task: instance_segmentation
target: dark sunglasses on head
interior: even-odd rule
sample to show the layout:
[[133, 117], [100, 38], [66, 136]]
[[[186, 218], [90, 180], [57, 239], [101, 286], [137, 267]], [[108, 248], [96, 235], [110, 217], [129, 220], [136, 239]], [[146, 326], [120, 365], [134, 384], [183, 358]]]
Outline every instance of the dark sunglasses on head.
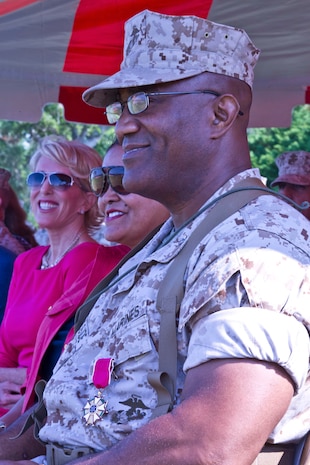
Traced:
[[117, 194], [124, 195], [129, 194], [125, 190], [122, 184], [123, 177], [124, 173], [124, 166], [110, 166], [108, 167], [103, 167], [93, 168], [90, 173], [90, 177], [89, 179], [92, 192], [98, 197], [102, 196], [108, 189], [109, 185]]
[[41, 171], [39, 172], [33, 172], [28, 175], [27, 180], [27, 185], [31, 188], [38, 188], [42, 186], [46, 179], [48, 179], [49, 184], [55, 188], [62, 190], [66, 190], [74, 184], [74, 180], [73, 177], [67, 174], [54, 172], [52, 173], [46, 173]]

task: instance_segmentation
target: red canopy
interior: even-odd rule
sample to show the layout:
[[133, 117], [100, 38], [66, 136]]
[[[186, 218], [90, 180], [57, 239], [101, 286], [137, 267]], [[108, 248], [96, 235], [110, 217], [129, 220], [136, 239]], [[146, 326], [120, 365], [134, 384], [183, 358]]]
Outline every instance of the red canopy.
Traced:
[[0, 119], [35, 122], [41, 118], [42, 108], [46, 103], [61, 102], [64, 106], [66, 119], [72, 121], [106, 124], [102, 110], [94, 109], [83, 103], [80, 96], [83, 90], [118, 70], [122, 59], [123, 25], [126, 19], [145, 8], [169, 14], [192, 14], [245, 29], [262, 53], [255, 70], [254, 99], [250, 126], [290, 126], [291, 112], [294, 106], [310, 102], [310, 49], [309, 42], [310, 0], [255, 0], [246, 2], [237, 0], [2, 0], [0, 4]]

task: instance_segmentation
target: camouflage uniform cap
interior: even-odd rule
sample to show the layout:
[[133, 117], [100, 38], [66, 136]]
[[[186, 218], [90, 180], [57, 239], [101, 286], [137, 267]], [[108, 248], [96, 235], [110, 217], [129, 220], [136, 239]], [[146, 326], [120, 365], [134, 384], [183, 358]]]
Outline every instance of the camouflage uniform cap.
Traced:
[[9, 182], [8, 182], [11, 176], [11, 173], [7, 170], [4, 168], [0, 168], [0, 188], [5, 189], [9, 189]]
[[120, 71], [84, 92], [83, 98], [86, 103], [96, 107], [105, 107], [117, 100], [117, 89], [151, 85], [175, 81], [208, 72], [226, 75], [244, 81], [252, 88], [254, 75], [253, 70], [258, 59], [260, 53], [244, 30], [216, 23], [194, 16], [176, 16], [160, 14], [148, 10], [144, 10], [130, 19], [125, 24], [124, 56], [121, 66]]
[[271, 183], [271, 187], [276, 186], [280, 183], [287, 183], [305, 186], [310, 185], [310, 153], [305, 151], [289, 151], [281, 154], [274, 160], [279, 170], [278, 177]]

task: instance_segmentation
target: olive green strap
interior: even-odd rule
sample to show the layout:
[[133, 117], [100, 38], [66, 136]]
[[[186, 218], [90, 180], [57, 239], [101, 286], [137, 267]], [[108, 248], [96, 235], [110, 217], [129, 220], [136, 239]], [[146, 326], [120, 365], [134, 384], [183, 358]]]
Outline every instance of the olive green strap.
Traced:
[[176, 316], [179, 310], [184, 293], [184, 274], [189, 258], [200, 241], [213, 229], [227, 218], [251, 201], [263, 194], [275, 194], [274, 192], [266, 188], [262, 182], [256, 178], [250, 178], [242, 181], [235, 186], [233, 190], [227, 193], [228, 195], [220, 199], [213, 208], [192, 233], [184, 247], [175, 258], [169, 268], [165, 277], [160, 286], [158, 293], [156, 306], [161, 316], [159, 340], [159, 366], [158, 371], [149, 373], [148, 380], [157, 393], [158, 401], [157, 407], [153, 410], [152, 418], [156, 417], [172, 409], [175, 395], [177, 372], [177, 348], [176, 325]]
[[11, 439], [16, 439], [29, 429], [30, 426], [34, 425], [34, 436], [37, 440], [43, 444], [46, 444], [40, 440], [39, 436], [39, 432], [45, 421], [47, 412], [45, 406], [43, 399], [43, 394], [46, 384], [45, 380], [41, 379], [36, 383], [35, 388], [35, 392], [38, 400], [36, 404], [34, 405], [32, 413], [28, 416], [21, 430], [18, 435]]

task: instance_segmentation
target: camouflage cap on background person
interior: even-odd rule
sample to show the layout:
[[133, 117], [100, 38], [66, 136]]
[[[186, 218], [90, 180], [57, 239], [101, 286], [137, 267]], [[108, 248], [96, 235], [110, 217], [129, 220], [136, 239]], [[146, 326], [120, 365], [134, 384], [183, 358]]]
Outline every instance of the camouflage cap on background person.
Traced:
[[9, 189], [9, 182], [8, 182], [11, 177], [11, 173], [7, 170], [4, 168], [0, 168], [0, 188], [5, 189]]
[[258, 59], [260, 53], [244, 30], [216, 23], [194, 16], [179, 16], [165, 15], [145, 10], [125, 22], [124, 58], [121, 64], [120, 71], [84, 92], [83, 98], [86, 103], [96, 107], [105, 107], [117, 100], [116, 94], [118, 89], [150, 85], [175, 81], [208, 72], [226, 75], [242, 80], [252, 87], [254, 74], [253, 70]]
[[275, 161], [279, 171], [278, 176], [271, 184], [272, 187], [276, 186], [280, 183], [286, 183], [307, 186], [305, 185], [310, 185], [310, 153], [305, 151], [289, 151], [283, 153], [276, 158]]

